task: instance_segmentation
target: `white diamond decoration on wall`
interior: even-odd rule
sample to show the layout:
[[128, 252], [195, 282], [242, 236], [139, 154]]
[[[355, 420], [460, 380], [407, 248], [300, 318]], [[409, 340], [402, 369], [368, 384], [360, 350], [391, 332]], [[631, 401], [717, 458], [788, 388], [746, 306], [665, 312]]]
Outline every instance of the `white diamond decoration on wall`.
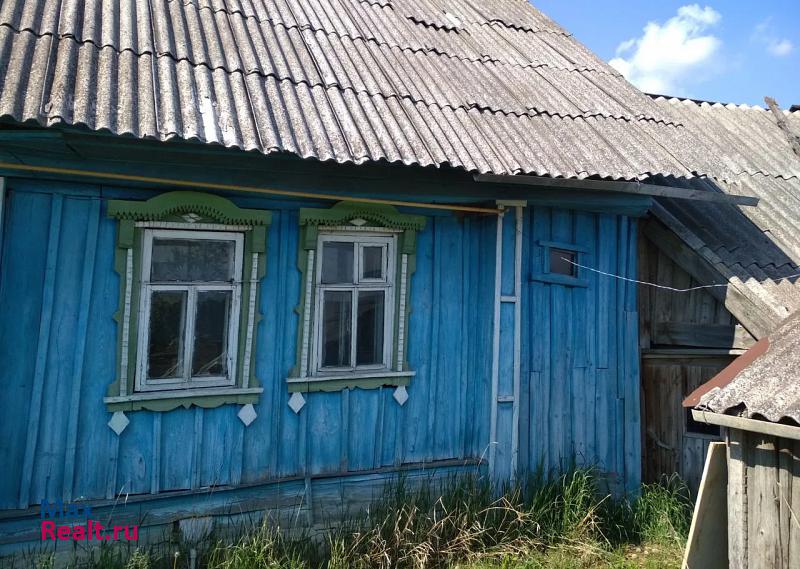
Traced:
[[113, 413], [112, 417], [107, 423], [110, 428], [119, 436], [125, 429], [129, 425], [130, 421], [122, 411], [118, 411]]
[[250, 425], [257, 417], [257, 414], [252, 404], [245, 404], [240, 410], [237, 415], [242, 422], [246, 427]]
[[288, 405], [297, 415], [304, 406], [306, 402], [302, 394], [298, 392], [293, 393], [288, 402]]
[[365, 225], [367, 221], [361, 218], [355, 218], [350, 220], [350, 224], [351, 224], [358, 227]]
[[400, 406], [403, 406], [407, 401], [409, 397], [407, 390], [405, 386], [398, 386], [395, 390], [393, 394], [394, 398]]

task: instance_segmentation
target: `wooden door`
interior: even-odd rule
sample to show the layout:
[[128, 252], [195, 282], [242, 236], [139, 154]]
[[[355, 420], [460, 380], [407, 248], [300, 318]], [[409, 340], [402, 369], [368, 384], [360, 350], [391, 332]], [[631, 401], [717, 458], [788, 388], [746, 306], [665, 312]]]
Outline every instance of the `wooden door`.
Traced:
[[719, 431], [715, 428], [692, 421], [688, 410], [682, 407], [682, 400], [694, 389], [714, 376], [735, 358], [729, 355], [691, 354], [678, 355], [671, 351], [663, 354], [651, 353], [645, 354], [642, 363], [643, 439], [643, 479], [647, 482], [653, 482], [677, 472], [686, 481], [694, 494], [698, 487], [709, 442], [719, 440]]

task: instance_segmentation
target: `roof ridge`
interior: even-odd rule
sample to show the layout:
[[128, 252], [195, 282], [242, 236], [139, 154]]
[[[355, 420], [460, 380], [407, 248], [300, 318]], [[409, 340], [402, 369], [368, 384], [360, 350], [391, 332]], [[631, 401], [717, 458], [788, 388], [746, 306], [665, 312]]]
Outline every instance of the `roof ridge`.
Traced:
[[232, 69], [222, 66], [213, 66], [203, 62], [196, 62], [184, 57], [179, 58], [170, 52], [158, 53], [140, 52], [130, 49], [122, 49], [109, 45], [101, 46], [91, 40], [79, 40], [71, 35], [38, 34], [28, 29], [19, 31], [5, 23], [0, 23], [0, 27], [5, 27], [17, 34], [29, 34], [41, 39], [48, 37], [61, 41], [70, 41], [80, 46], [92, 45], [98, 52], [108, 49], [119, 55], [127, 52], [139, 58], [147, 55], [155, 59], [167, 58], [177, 63], [183, 62], [195, 68], [203, 67], [212, 72], [219, 71], [229, 74], [239, 74], [243, 76], [256, 75], [265, 79], [270, 77], [282, 83], [287, 82], [297, 85], [304, 84], [310, 87], [336, 88], [342, 92], [350, 92], [382, 97], [386, 99], [408, 100], [414, 103], [422, 103], [429, 107], [456, 110], [461, 109], [465, 111], [474, 110], [507, 116], [525, 117], [546, 116], [553, 118], [576, 119], [598, 118], [635, 123], [643, 122], [679, 128], [683, 126], [682, 123], [646, 115], [634, 115], [596, 111], [587, 111], [576, 113], [569, 113], [540, 108], [534, 105], [524, 106], [525, 110], [500, 108], [478, 102], [466, 104], [451, 103], [443, 104], [407, 94], [387, 93], [356, 88], [344, 85], [337, 81], [327, 83], [323, 81], [297, 80], [293, 78], [259, 70]]
[[[769, 112], [768, 108], [757, 105], [751, 105], [744, 103], [729, 103], [691, 98], [687, 97], [671, 96], [655, 94], [644, 92], [645, 95], [656, 101], [660, 101], [686, 103], [690, 103], [700, 108], [723, 108], [740, 110], [745, 111], [752, 111]], [[788, 109], [782, 109], [785, 115], [800, 116], [800, 110], [792, 111]]]

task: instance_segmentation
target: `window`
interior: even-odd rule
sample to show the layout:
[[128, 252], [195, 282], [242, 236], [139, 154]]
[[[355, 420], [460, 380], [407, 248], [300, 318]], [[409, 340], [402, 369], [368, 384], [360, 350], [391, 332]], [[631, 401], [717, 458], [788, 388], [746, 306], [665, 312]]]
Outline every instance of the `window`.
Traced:
[[549, 248], [549, 272], [553, 274], [558, 274], [573, 277], [577, 277], [577, 268], [575, 264], [577, 255], [575, 251], [557, 248]]
[[539, 267], [531, 276], [531, 280], [557, 285], [577, 287], [587, 287], [588, 283], [582, 275], [580, 266], [582, 259], [588, 252], [587, 248], [576, 244], [550, 241], [537, 241], [538, 245], [542, 254], [534, 260], [534, 267]]
[[341, 233], [320, 235], [316, 273], [315, 344], [313, 354], [313, 374], [352, 372], [363, 370], [389, 369], [391, 365], [391, 335], [394, 312], [393, 294], [395, 257], [395, 237], [390, 235], [354, 235]]
[[229, 385], [234, 384], [243, 256], [243, 233], [163, 230], [145, 230], [144, 235], [141, 287], [142, 319], [139, 328], [137, 391]]
[[347, 202], [341, 202], [330, 208], [304, 208], [300, 210], [300, 242], [299, 267], [303, 274], [302, 291], [297, 312], [301, 316], [297, 350], [297, 364], [287, 379], [291, 408], [298, 414], [305, 403], [304, 393], [319, 391], [334, 391], [353, 388], [370, 389], [393, 386], [395, 400], [402, 405], [408, 398], [406, 388], [415, 374], [406, 360], [410, 307], [409, 297], [416, 256], [416, 233], [425, 226], [425, 217], [400, 213], [392, 206]]
[[262, 390], [254, 372], [260, 280], [265, 273], [266, 237], [272, 215], [264, 210], [242, 209], [222, 197], [195, 192], [167, 192], [146, 201], [108, 201], [108, 215], [118, 221], [115, 269], [120, 277], [119, 308], [116, 314], [118, 341], [117, 378], [109, 387], [104, 403], [117, 419], [108, 425], [118, 433], [128, 424], [118, 414], [143, 409], [162, 411], [195, 405], [207, 408], [228, 404], [243, 404], [239, 417], [248, 426], [256, 416], [253, 406]]

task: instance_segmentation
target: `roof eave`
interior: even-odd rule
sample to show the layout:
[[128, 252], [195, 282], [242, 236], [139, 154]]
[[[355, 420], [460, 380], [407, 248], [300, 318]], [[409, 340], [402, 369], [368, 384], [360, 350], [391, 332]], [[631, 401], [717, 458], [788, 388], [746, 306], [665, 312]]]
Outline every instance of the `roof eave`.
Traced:
[[585, 190], [634, 194], [649, 196], [733, 204], [741, 206], [757, 206], [759, 201], [757, 197], [727, 194], [708, 191], [643, 183], [638, 181], [603, 180], [591, 179], [556, 178], [539, 176], [519, 175], [476, 174], [472, 177], [477, 182], [520, 185], [578, 189]]
[[800, 427], [781, 423], [775, 423], [767, 421], [724, 414], [704, 410], [694, 409], [692, 412], [693, 419], [699, 422], [716, 425], [723, 427], [737, 429], [787, 439], [800, 440]]

